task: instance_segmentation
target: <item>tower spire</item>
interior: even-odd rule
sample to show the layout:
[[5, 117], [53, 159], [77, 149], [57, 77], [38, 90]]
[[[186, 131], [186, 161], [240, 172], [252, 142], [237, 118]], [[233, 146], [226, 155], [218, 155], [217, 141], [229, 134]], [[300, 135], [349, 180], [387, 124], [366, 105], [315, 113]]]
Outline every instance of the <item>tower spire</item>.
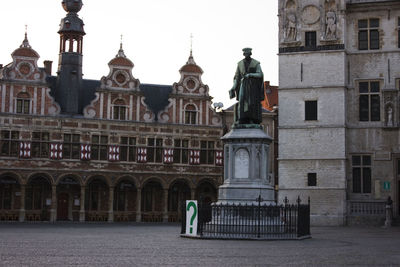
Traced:
[[196, 65], [195, 61], [194, 61], [192, 49], [193, 45], [193, 35], [191, 32], [190, 39], [190, 55], [186, 64], [192, 64]]
[[31, 48], [31, 47], [28, 40], [27, 35], [27, 30], [28, 26], [26, 24], [25, 26], [25, 36], [23, 41], [20, 47], [21, 48]]
[[120, 48], [117, 55], [115, 56], [118, 57], [122, 57], [126, 58], [126, 56], [123, 49], [123, 36], [121, 33]]

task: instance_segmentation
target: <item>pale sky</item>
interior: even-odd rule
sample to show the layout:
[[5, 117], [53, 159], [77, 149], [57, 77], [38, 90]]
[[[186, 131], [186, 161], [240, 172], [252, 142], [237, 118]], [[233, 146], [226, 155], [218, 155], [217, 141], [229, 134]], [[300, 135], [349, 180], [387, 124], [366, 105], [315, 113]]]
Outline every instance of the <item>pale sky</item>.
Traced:
[[[237, 62], [243, 58], [241, 49], [245, 47], [253, 47], [253, 57], [261, 62], [265, 80], [269, 80], [274, 85], [278, 85], [278, 33], [277, 0], [111, 0], [83, 0], [84, 5], [78, 16], [84, 21], [86, 35], [83, 42], [83, 68], [84, 78], [98, 80], [109, 73], [108, 63], [118, 52], [121, 33], [123, 37], [123, 47], [126, 55], [134, 63], [133, 76], [144, 83], [171, 85], [180, 80], [179, 70], [186, 62], [190, 53], [191, 41], [190, 35], [193, 35], [192, 49], [195, 61], [204, 71], [202, 78], [203, 83], [208, 85], [214, 102], [223, 102], [226, 108], [234, 102], [229, 100], [228, 91], [231, 87]], [[13, 0], [3, 2], [0, 9], [0, 18], [2, 22], [0, 45], [0, 64], [6, 65], [12, 61], [11, 54], [23, 41], [26, 23], [28, 27], [28, 38], [31, 45], [40, 55], [39, 67], [43, 67], [43, 60], [53, 60], [53, 75], [55, 75], [58, 63], [59, 41], [58, 33], [60, 20], [67, 15], [61, 5], [61, 0]]]

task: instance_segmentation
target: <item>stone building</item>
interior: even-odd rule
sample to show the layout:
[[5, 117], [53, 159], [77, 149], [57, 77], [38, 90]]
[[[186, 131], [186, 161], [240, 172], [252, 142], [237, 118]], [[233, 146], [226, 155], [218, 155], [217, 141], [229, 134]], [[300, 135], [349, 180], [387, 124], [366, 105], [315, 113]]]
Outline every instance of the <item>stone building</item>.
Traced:
[[279, 0], [279, 145], [279, 199], [287, 196], [292, 200], [299, 195], [304, 199], [311, 197], [311, 219], [313, 224], [326, 225], [339, 225], [356, 223], [379, 222], [384, 216], [384, 201], [390, 196], [394, 202], [394, 215], [399, 217], [400, 197], [399, 95], [400, 71], [400, 2], [383, 0]]
[[110, 72], [99, 80], [87, 80], [82, 77], [82, 51], [84, 35], [84, 24], [78, 15], [83, 1], [67, 0], [61, 2], [67, 14], [60, 24], [60, 54], [57, 75], [51, 75], [51, 62], [45, 61], [43, 69], [38, 66], [39, 54], [31, 47], [26, 34], [22, 45], [12, 53], [12, 63], [0, 67], [0, 220], [41, 221], [71, 220], [76, 221], [178, 221], [182, 200], [189, 199], [201, 199], [206, 202], [216, 201], [218, 185], [222, 183], [222, 119], [211, 107], [209, 88], [201, 80], [203, 71], [195, 62], [191, 51], [188, 61], [180, 70], [180, 80], [172, 85], [141, 84], [132, 71], [135, 64], [125, 55], [122, 44], [115, 58], [109, 61]]

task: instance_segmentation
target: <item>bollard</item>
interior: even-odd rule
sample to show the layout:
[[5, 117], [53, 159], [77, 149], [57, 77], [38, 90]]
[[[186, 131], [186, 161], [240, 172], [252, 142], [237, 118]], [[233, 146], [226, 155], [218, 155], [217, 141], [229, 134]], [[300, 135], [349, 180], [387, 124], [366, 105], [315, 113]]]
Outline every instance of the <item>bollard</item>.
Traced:
[[386, 218], [384, 227], [387, 228], [391, 227], [392, 225], [392, 207], [393, 201], [392, 201], [390, 196], [389, 196], [386, 203]]

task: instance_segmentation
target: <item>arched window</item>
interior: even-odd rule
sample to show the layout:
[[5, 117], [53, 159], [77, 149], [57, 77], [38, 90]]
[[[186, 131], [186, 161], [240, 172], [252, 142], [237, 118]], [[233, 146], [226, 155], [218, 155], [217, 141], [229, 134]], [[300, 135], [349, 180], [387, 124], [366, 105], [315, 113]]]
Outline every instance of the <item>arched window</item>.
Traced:
[[113, 108], [113, 119], [116, 120], [126, 120], [127, 118], [127, 110], [128, 110], [125, 104], [124, 100], [120, 99], [116, 99], [118, 100], [114, 101]]
[[197, 124], [197, 111], [195, 106], [193, 105], [187, 105], [185, 109], [185, 124]]
[[30, 112], [30, 104], [31, 100], [29, 94], [25, 92], [22, 92], [18, 94], [16, 100], [16, 113], [23, 114], [29, 114]]

